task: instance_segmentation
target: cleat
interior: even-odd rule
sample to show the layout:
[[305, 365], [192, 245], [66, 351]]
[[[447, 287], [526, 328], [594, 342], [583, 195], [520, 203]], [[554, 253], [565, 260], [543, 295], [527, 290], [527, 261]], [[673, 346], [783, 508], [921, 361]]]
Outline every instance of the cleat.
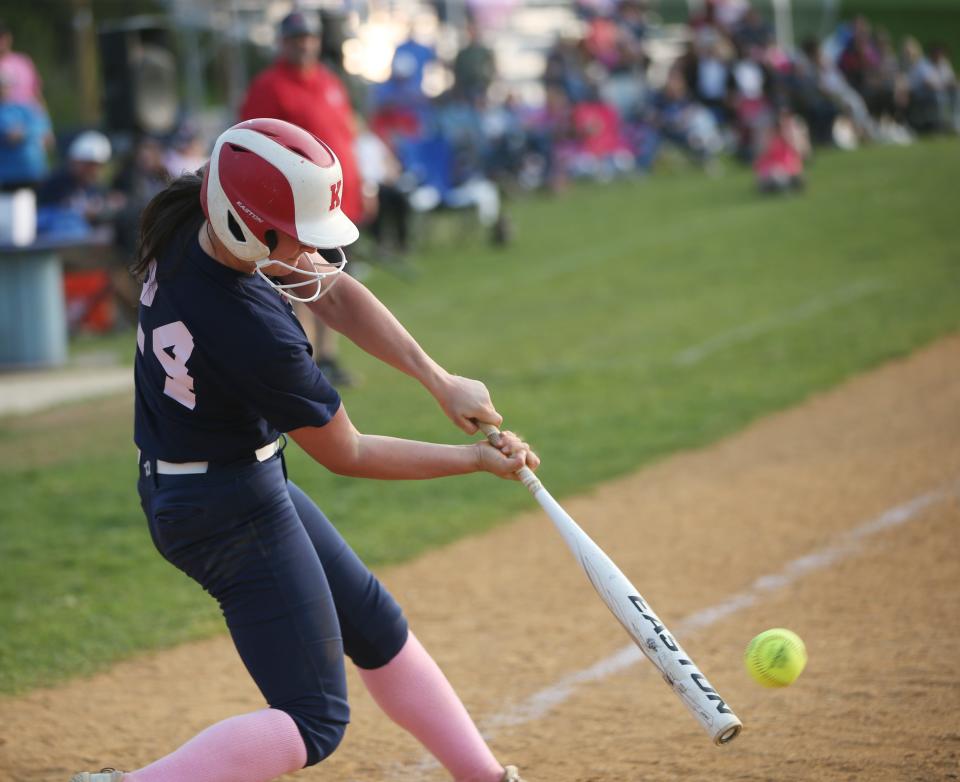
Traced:
[[519, 775], [519, 769], [515, 766], [510, 765], [505, 767], [503, 776], [500, 782], [524, 782]]
[[122, 782], [125, 773], [111, 768], [106, 768], [98, 772], [82, 772], [77, 774], [72, 777], [70, 782]]

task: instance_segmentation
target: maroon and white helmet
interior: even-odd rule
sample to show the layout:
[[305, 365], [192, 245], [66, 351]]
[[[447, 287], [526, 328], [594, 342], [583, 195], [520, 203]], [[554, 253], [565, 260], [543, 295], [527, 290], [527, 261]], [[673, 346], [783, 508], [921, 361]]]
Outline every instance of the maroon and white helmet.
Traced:
[[[201, 195], [203, 209], [216, 236], [233, 255], [242, 260], [256, 264], [258, 273], [264, 276], [261, 267], [270, 263], [287, 264], [269, 259], [271, 251], [276, 246], [279, 232], [295, 237], [300, 243], [320, 249], [338, 249], [355, 241], [359, 235], [358, 229], [341, 209], [343, 178], [340, 162], [329, 147], [303, 128], [277, 119], [252, 119], [233, 126], [222, 133], [217, 140], [204, 176]], [[316, 286], [316, 294], [304, 300], [319, 298], [321, 286], [315, 282], [340, 272], [347, 261], [340, 249], [340, 264], [315, 264], [315, 276], [305, 282], [281, 285], [268, 278], [269, 282], [288, 297], [298, 299], [288, 289], [305, 285]]]

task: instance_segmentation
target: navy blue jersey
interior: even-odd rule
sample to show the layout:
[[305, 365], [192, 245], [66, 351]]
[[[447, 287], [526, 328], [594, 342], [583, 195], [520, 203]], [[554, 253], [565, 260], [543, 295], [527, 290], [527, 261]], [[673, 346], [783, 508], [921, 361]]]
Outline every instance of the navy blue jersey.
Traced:
[[281, 433], [305, 426], [324, 426], [340, 407], [339, 395], [323, 376], [311, 357], [311, 347], [289, 303], [258, 276], [239, 273], [219, 263], [202, 251], [196, 235], [174, 239], [159, 263], [152, 263], [140, 299], [136, 362], [135, 442], [142, 451], [152, 457], [175, 462], [204, 460], [229, 461], [251, 456], [256, 449], [276, 439]]

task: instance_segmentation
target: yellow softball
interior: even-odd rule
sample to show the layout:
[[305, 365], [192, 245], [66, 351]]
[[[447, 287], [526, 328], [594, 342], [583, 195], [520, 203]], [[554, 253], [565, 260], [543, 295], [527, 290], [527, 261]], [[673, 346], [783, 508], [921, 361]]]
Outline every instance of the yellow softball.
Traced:
[[782, 628], [773, 628], [760, 633], [747, 646], [744, 660], [747, 671], [757, 682], [766, 687], [784, 687], [794, 682], [804, 669], [807, 661], [807, 654], [804, 643], [800, 637], [790, 630]]

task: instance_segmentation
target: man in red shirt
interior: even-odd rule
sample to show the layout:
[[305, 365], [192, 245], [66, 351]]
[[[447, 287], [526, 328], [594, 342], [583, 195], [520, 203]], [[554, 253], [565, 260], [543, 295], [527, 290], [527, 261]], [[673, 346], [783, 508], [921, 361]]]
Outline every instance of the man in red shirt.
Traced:
[[[364, 216], [361, 179], [354, 152], [356, 125], [347, 90], [339, 78], [319, 61], [321, 28], [319, 17], [309, 11], [294, 11], [283, 19], [279, 27], [280, 49], [276, 62], [256, 77], [250, 85], [239, 112], [241, 120], [263, 117], [281, 119], [304, 128], [328, 144], [338, 157], [343, 171], [342, 210], [354, 223], [362, 223]], [[315, 349], [315, 359], [330, 381], [336, 385], [349, 385], [351, 378], [337, 363], [335, 333], [323, 327], [313, 319], [306, 307], [300, 307], [298, 313]]]

